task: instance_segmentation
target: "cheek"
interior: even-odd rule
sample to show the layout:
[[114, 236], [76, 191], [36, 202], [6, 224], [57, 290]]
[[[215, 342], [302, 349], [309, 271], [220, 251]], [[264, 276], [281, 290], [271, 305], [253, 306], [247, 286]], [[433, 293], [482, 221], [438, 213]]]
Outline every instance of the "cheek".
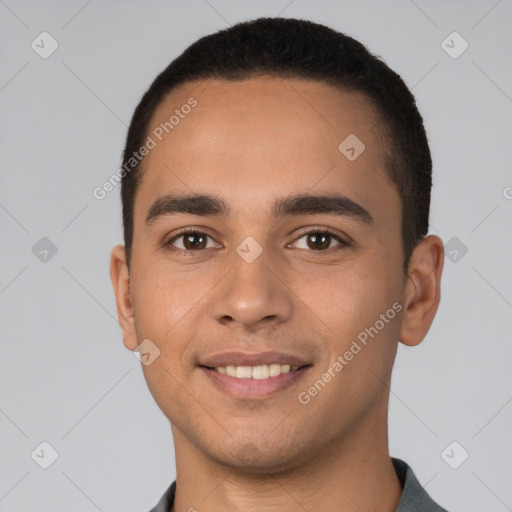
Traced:
[[345, 266], [331, 267], [329, 273], [313, 278], [309, 277], [298, 280], [293, 288], [302, 299], [306, 315], [309, 315], [314, 326], [318, 326], [330, 353], [331, 363], [348, 351], [353, 350], [347, 356], [353, 369], [350, 373], [364, 369], [372, 368], [380, 372], [388, 368], [393, 357], [399, 330], [397, 298], [400, 297], [396, 276], [393, 276], [393, 270], [384, 262], [372, 257], [372, 261], [351, 262]]
[[142, 334], [149, 338], [153, 337], [163, 343], [166, 342], [167, 338], [207, 292], [206, 285], [202, 285], [202, 280], [191, 275], [184, 276], [174, 270], [172, 271], [162, 265], [148, 264], [143, 276], [139, 275], [134, 287], [136, 320]]
[[135, 315], [139, 342], [145, 339], [151, 340], [159, 350], [159, 356], [149, 365], [142, 365], [144, 377], [156, 403], [169, 419], [179, 416], [178, 412], [187, 410], [187, 394], [182, 392], [186, 385], [189, 368], [185, 366], [187, 348], [194, 336], [189, 319], [201, 304], [201, 298], [205, 296], [208, 289], [205, 285], [201, 286], [201, 279], [180, 278], [178, 273], [170, 271], [157, 265], [148, 265], [149, 270], [145, 271], [138, 281], [140, 285], [136, 289]]
[[[136, 295], [135, 318], [139, 341], [148, 338], [156, 344], [160, 351], [158, 362], [181, 381], [186, 380], [188, 372], [192, 370], [191, 365], [192, 357], [191, 352], [197, 339], [200, 322], [204, 321], [209, 314], [208, 307], [217, 282], [222, 278], [213, 272], [194, 272], [190, 268], [180, 271], [167, 265], [155, 262], [147, 265], [144, 275], [139, 276]], [[151, 367], [147, 367], [148, 373], [151, 373]]]
[[334, 265], [313, 274], [302, 273], [290, 286], [300, 298], [305, 308], [310, 310], [314, 318], [323, 323], [328, 333], [344, 338], [352, 336], [371, 322], [374, 323], [388, 299], [387, 281], [384, 272], [380, 270], [378, 262], [366, 263], [352, 260], [336, 266]]

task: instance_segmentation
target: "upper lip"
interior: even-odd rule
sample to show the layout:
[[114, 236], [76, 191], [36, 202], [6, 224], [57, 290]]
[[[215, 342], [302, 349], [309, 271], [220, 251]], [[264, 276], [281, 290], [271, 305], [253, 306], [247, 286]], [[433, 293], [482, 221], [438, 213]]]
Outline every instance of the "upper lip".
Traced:
[[257, 353], [237, 352], [224, 352], [201, 358], [198, 365], [213, 368], [233, 365], [234, 366], [258, 366], [266, 364], [288, 364], [294, 366], [302, 366], [312, 364], [302, 357], [289, 354], [271, 351]]

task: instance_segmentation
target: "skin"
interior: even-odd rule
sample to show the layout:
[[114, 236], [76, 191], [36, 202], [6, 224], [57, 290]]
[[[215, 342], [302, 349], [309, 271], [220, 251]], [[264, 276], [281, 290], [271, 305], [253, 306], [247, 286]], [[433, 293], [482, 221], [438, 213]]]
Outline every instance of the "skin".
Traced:
[[[110, 269], [125, 348], [133, 350], [145, 339], [150, 339], [162, 353], [152, 364], [142, 367], [150, 391], [171, 424], [176, 456], [177, 490], [173, 511], [204, 510], [312, 511], [316, 510], [395, 511], [402, 491], [389, 457], [387, 419], [390, 379], [398, 341], [413, 347], [423, 341], [438, 308], [444, 254], [441, 238], [429, 235], [416, 246], [405, 277], [402, 267], [401, 206], [396, 188], [386, 175], [384, 155], [390, 150], [376, 115], [364, 95], [339, 90], [323, 83], [265, 76], [231, 83], [216, 80], [183, 84], [168, 95], [152, 117], [151, 128], [165, 121], [193, 95], [199, 103], [145, 158], [143, 179], [136, 195], [131, 269], [127, 268], [124, 246], [118, 245], [112, 251]], [[243, 400], [231, 398], [212, 385], [197, 366], [199, 356], [229, 350], [254, 352], [273, 350], [302, 355], [313, 365], [294, 385], [265, 399]], [[371, 227], [357, 220], [331, 214], [295, 215], [276, 220], [271, 216], [271, 204], [278, 197], [301, 192], [316, 193], [336, 191], [363, 206], [375, 220]], [[231, 206], [232, 216], [224, 218], [186, 214], [168, 215], [147, 226], [144, 219], [155, 198], [172, 191], [216, 193]], [[349, 347], [359, 333], [376, 322], [396, 301], [403, 308], [307, 405], [298, 402], [298, 393], [308, 390]], [[207, 248], [195, 249], [181, 237], [173, 242], [190, 256], [162, 247], [180, 228], [196, 226], [209, 236]], [[304, 232], [329, 227], [352, 243], [347, 248], [333, 239], [320, 251]], [[364, 142], [366, 150], [352, 163], [337, 148], [351, 132]], [[250, 235], [264, 250], [250, 265], [238, 255], [235, 248]]]

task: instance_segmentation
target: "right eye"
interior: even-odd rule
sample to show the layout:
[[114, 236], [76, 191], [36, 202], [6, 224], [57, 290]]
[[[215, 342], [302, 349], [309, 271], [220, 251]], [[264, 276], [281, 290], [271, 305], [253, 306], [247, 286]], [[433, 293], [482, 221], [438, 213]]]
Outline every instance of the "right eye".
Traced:
[[[204, 245], [207, 244], [207, 239], [212, 237], [199, 230], [191, 228], [186, 228], [163, 244], [164, 247], [172, 251], [180, 251], [184, 253], [198, 252], [199, 249], [211, 248]], [[176, 247], [174, 242], [182, 238], [182, 247]]]

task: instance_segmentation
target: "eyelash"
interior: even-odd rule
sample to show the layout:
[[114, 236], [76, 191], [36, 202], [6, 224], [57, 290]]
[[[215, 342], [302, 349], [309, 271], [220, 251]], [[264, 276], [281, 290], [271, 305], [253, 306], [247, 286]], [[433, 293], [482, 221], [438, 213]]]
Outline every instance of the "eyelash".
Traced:
[[[194, 234], [205, 235], [210, 238], [212, 238], [206, 233], [196, 228], [187, 228], [178, 233], [166, 242], [163, 243], [164, 249], [174, 252], [178, 252], [185, 253], [186, 256], [191, 256], [198, 252], [205, 250], [206, 249], [188, 250], [172, 247], [172, 243], [179, 238], [187, 235]], [[328, 235], [338, 241], [340, 245], [326, 249], [319, 249], [318, 251], [310, 250], [308, 252], [327, 252], [332, 249], [339, 249], [350, 246], [351, 244], [343, 239], [333, 230], [329, 228], [314, 228], [310, 230], [302, 233], [295, 239], [298, 240], [307, 235], [312, 234]]]

